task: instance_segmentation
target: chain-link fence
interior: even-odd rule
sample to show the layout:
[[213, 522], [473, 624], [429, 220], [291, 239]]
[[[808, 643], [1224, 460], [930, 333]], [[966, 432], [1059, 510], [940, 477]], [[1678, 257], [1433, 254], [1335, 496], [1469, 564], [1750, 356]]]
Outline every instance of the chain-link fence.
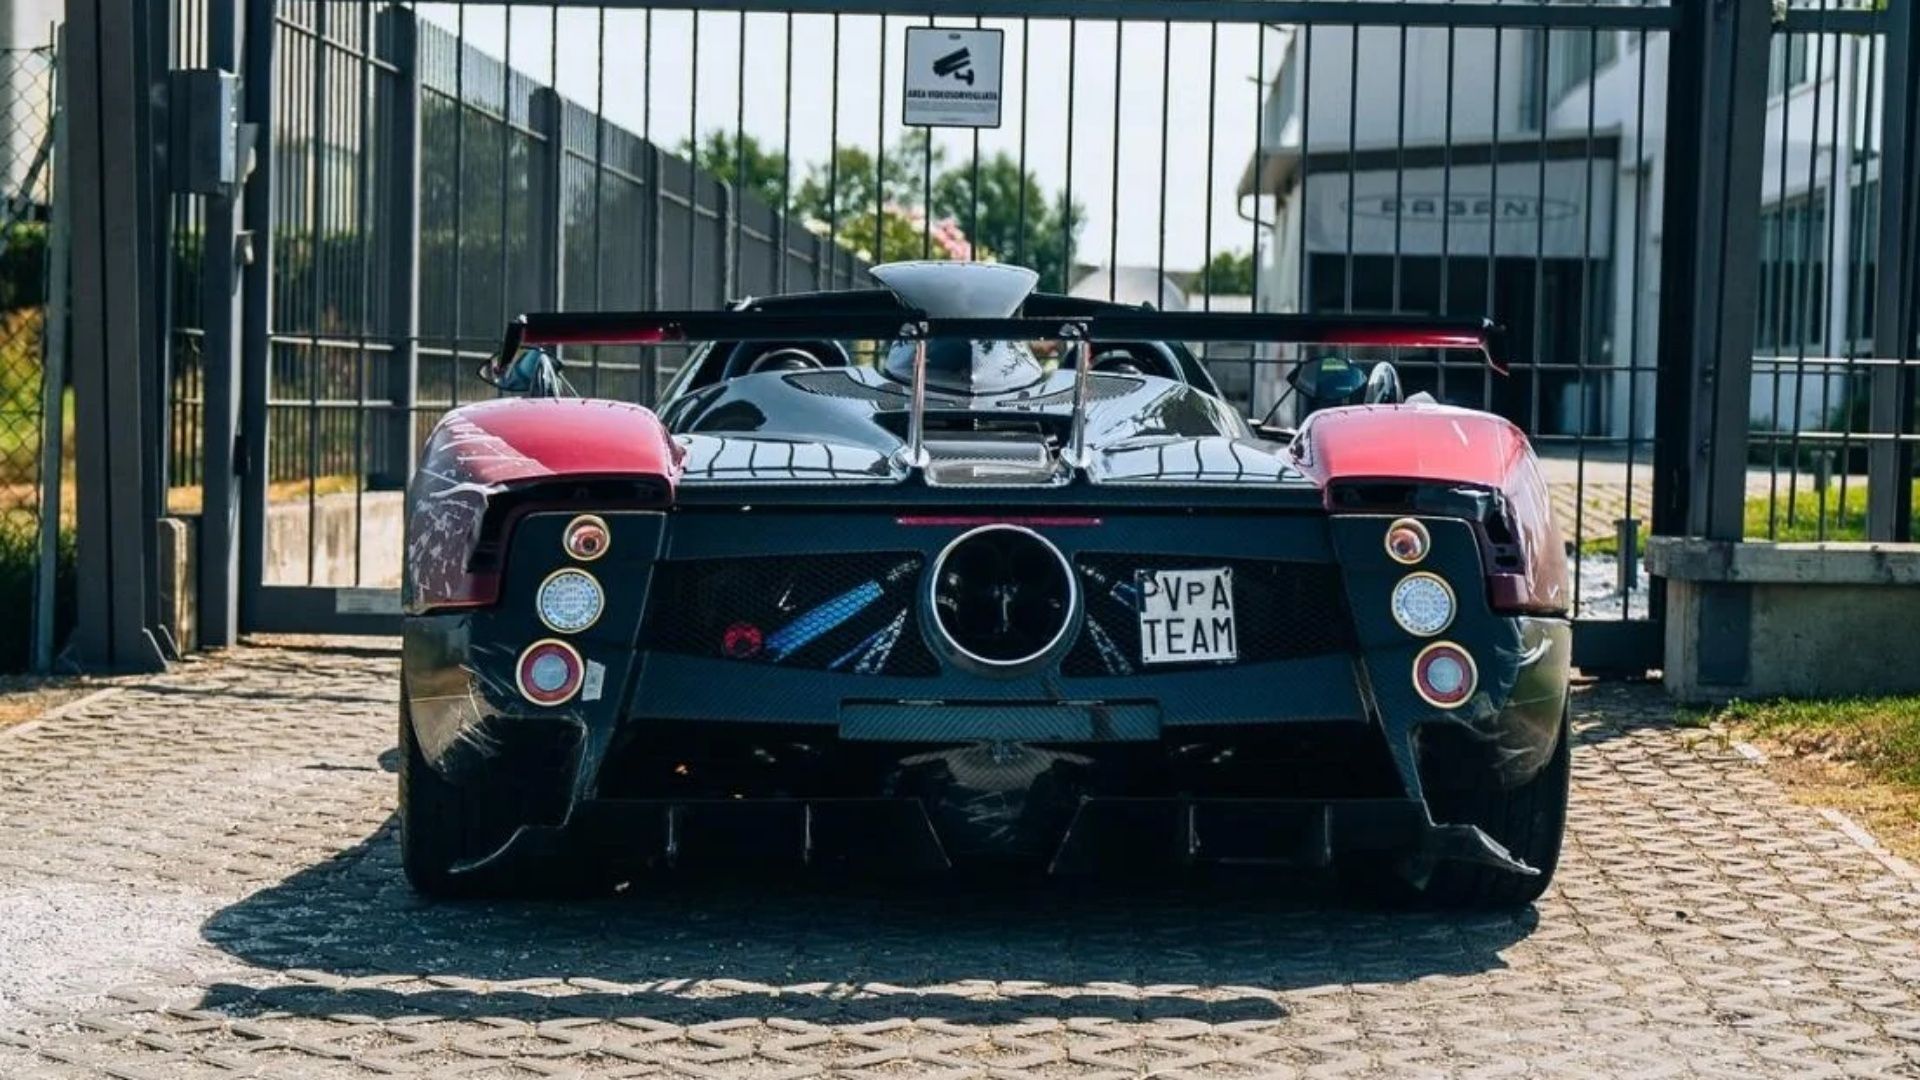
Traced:
[[58, 512], [44, 505], [41, 465], [44, 454], [65, 452], [65, 447], [48, 446], [44, 433], [46, 389], [44, 384], [48, 250], [54, 147], [54, 55], [52, 49], [0, 50], [0, 608], [13, 614], [0, 621], [0, 671], [16, 670], [27, 663], [32, 620], [21, 616], [33, 608], [42, 514]]

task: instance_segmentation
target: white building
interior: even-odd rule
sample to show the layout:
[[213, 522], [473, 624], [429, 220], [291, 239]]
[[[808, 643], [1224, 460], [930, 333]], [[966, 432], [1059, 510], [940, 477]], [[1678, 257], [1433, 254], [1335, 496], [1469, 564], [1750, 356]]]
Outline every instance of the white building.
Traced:
[[[1404, 381], [1465, 404], [1482, 401], [1543, 434], [1649, 437], [1653, 428], [1668, 39], [1635, 31], [1555, 31], [1541, 72], [1543, 35], [1528, 30], [1409, 28], [1401, 65], [1399, 29], [1360, 29], [1319, 27], [1290, 34], [1266, 98], [1262, 144], [1242, 178], [1242, 197], [1260, 196], [1261, 214], [1274, 223], [1260, 252], [1261, 308], [1494, 314], [1509, 330], [1509, 356], [1543, 367], [1488, 382], [1450, 358], [1444, 392], [1430, 357], [1402, 358]], [[1776, 38], [1768, 105], [1758, 351], [1792, 357], [1842, 355], [1872, 318], [1853, 284], [1872, 281], [1872, 233], [1856, 217], [1876, 174], [1866, 120], [1867, 45], [1854, 38]], [[1815, 425], [1841, 401], [1838, 380], [1792, 368], [1756, 367], [1753, 414], [1764, 426]]]

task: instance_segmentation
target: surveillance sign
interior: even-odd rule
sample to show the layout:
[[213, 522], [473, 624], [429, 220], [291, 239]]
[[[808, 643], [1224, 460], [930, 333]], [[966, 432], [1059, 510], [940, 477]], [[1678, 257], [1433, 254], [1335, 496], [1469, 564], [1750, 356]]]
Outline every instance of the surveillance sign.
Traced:
[[906, 30], [904, 112], [903, 122], [910, 126], [937, 127], [998, 128], [1001, 119], [1003, 32], [999, 30], [910, 27]]

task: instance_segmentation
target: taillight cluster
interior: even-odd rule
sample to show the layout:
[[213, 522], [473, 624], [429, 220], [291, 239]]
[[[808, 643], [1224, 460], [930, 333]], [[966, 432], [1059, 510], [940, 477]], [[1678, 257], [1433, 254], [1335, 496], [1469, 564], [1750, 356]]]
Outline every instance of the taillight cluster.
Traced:
[[[579, 693], [585, 679], [586, 665], [577, 648], [561, 638], [547, 638], [530, 644], [521, 654], [516, 666], [516, 684], [522, 696], [535, 705], [552, 707], [569, 702]], [[556, 634], [577, 634], [593, 627], [605, 609], [605, 593], [596, 577], [585, 569], [571, 565], [554, 571], [543, 580], [535, 593], [535, 611], [542, 623]], [[562, 534], [562, 551], [578, 562], [596, 561], [610, 549], [611, 537], [606, 521], [595, 515], [580, 515], [571, 521]]]
[[[1395, 623], [1406, 633], [1419, 638], [1435, 637], [1451, 626], [1458, 607], [1454, 590], [1445, 579], [1431, 571], [1417, 570], [1403, 576], [1391, 591], [1390, 610]], [[1442, 709], [1458, 708], [1469, 700], [1477, 685], [1477, 666], [1463, 647], [1447, 641], [1436, 641], [1424, 647], [1416, 656], [1411, 674], [1416, 691], [1426, 703]], [[1431, 550], [1431, 535], [1423, 523], [1410, 517], [1392, 521], [1385, 535], [1386, 552], [1396, 563], [1411, 567], [1422, 563]]]

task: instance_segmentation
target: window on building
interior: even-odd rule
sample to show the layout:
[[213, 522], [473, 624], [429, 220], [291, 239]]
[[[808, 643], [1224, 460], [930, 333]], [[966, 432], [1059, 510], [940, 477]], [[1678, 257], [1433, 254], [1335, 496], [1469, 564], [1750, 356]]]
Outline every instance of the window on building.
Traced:
[[1825, 194], [1817, 190], [1812, 194], [1762, 208], [1760, 221], [1756, 348], [1761, 353], [1797, 353], [1804, 349], [1819, 349], [1824, 338], [1827, 279], [1826, 254], [1828, 244]]
[[1618, 57], [1620, 34], [1612, 30], [1570, 30], [1552, 32], [1548, 64], [1548, 100], [1556, 103], [1569, 93], [1584, 84]]
[[1811, 82], [1815, 73], [1811, 69], [1809, 61], [1809, 41], [1807, 35], [1778, 33], [1773, 36], [1769, 68], [1769, 95], [1781, 95], [1794, 88]]

